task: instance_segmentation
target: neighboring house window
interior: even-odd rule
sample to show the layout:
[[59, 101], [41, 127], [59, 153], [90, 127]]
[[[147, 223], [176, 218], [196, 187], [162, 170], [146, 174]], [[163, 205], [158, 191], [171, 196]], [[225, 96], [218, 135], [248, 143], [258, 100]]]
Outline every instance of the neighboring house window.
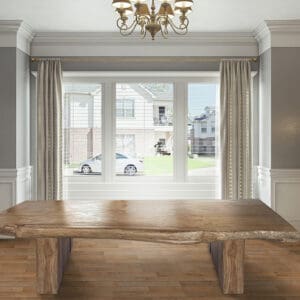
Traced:
[[201, 129], [202, 134], [203, 133], [207, 133], [207, 128], [203, 127]]
[[166, 124], [167, 120], [166, 115], [166, 107], [162, 106], [159, 106], [159, 124], [162, 125]]
[[135, 101], [131, 99], [117, 99], [116, 104], [116, 115], [117, 117], [126, 118], [131, 118], [135, 117]]
[[159, 141], [162, 145], [165, 145], [166, 143], [166, 139], [164, 138], [160, 138]]

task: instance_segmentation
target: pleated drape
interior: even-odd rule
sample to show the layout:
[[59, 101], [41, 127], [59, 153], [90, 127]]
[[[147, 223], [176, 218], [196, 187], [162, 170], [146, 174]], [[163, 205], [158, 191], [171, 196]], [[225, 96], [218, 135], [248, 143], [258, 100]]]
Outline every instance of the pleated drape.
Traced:
[[61, 64], [59, 60], [44, 60], [46, 61], [39, 61], [37, 79], [37, 192], [39, 200], [57, 200], [62, 198], [62, 126], [62, 75]]
[[220, 89], [220, 152], [222, 179], [222, 199], [239, 200], [252, 198], [252, 160], [251, 107], [251, 62], [246, 60], [222, 60], [220, 67], [220, 74], [221, 78]]

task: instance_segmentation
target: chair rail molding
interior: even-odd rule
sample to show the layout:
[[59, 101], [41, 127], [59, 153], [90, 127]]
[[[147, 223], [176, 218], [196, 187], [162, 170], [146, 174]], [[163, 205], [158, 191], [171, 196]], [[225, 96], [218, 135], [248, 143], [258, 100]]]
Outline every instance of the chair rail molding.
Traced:
[[299, 197], [300, 193], [300, 169], [272, 169], [259, 166], [258, 165], [256, 177], [257, 178], [256, 187], [256, 196], [268, 205], [274, 210], [281, 215], [291, 223], [299, 229], [300, 229], [300, 201]]
[[15, 47], [27, 54], [30, 55], [31, 43], [34, 36], [33, 32], [30, 26], [21, 20], [0, 20], [0, 47]]
[[8, 208], [22, 202], [26, 200], [31, 200], [31, 178], [32, 166], [25, 167], [16, 169], [0, 169], [0, 192], [1, 196], [0, 205], [0, 211]]
[[258, 42], [259, 46], [259, 54], [261, 54], [269, 49], [273, 47], [300, 47], [300, 20], [269, 20], [265, 21], [256, 28], [253, 34]]
[[32, 42], [32, 49], [31, 47], [32, 56], [257, 56], [258, 52], [258, 45], [252, 33], [238, 32], [228, 33], [224, 32], [206, 33], [198, 33], [192, 32], [185, 36], [170, 35], [169, 39], [163, 39], [158, 37], [155, 41], [140, 38], [140, 35], [133, 35], [129, 37], [122, 37], [119, 33], [111, 32], [41, 32], [36, 34]]

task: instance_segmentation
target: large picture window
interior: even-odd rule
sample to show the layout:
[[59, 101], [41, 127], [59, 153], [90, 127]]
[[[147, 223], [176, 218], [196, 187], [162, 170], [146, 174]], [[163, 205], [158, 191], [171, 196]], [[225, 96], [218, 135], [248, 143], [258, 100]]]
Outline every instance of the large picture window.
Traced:
[[65, 198], [70, 199], [109, 199], [114, 197], [118, 199], [151, 198], [215, 199], [219, 197], [220, 186], [217, 181], [220, 176], [218, 168], [218, 137], [219, 133], [218, 114], [219, 89], [218, 78], [187, 78], [171, 77], [166, 80], [155, 78], [144, 80], [140, 77], [129, 79], [116, 76], [112, 78], [98, 77], [87, 77], [65, 78], [64, 91], [64, 150]]

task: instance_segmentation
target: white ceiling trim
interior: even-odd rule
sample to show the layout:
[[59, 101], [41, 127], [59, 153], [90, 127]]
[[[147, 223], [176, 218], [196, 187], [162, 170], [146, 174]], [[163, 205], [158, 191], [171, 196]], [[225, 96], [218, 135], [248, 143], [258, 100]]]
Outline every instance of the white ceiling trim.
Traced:
[[26, 53], [30, 56], [31, 42], [34, 35], [29, 25], [20, 20], [5, 20], [7, 21], [0, 20], [0, 47], [15, 47]]
[[258, 53], [258, 45], [252, 33], [190, 33], [185, 36], [171, 35], [169, 39], [158, 38], [154, 41], [147, 39], [141, 39], [139, 35], [135, 35], [127, 37], [123, 37], [118, 33], [83, 32], [79, 33], [72, 32], [62, 33], [49, 33], [39, 33], [33, 38], [31, 52], [33, 56], [256, 56]]
[[166, 40], [158, 37], [156, 41], [146, 39], [142, 40], [139, 35], [135, 35], [127, 37], [122, 37], [119, 33], [103, 32], [50, 32], [34, 34], [30, 26], [21, 20], [0, 20], [0, 47], [16, 47], [28, 54], [34, 56], [150, 56], [255, 56], [264, 52], [272, 47], [300, 47], [300, 20], [268, 20], [258, 26], [254, 33], [240, 32], [221, 32], [201, 33], [192, 32], [185, 36], [172, 35]]
[[283, 20], [279, 21], [273, 20], [268, 20], [263, 23], [255, 30], [254, 34], [259, 44], [259, 54], [261, 54], [269, 49], [273, 47], [300, 47], [300, 20]]

